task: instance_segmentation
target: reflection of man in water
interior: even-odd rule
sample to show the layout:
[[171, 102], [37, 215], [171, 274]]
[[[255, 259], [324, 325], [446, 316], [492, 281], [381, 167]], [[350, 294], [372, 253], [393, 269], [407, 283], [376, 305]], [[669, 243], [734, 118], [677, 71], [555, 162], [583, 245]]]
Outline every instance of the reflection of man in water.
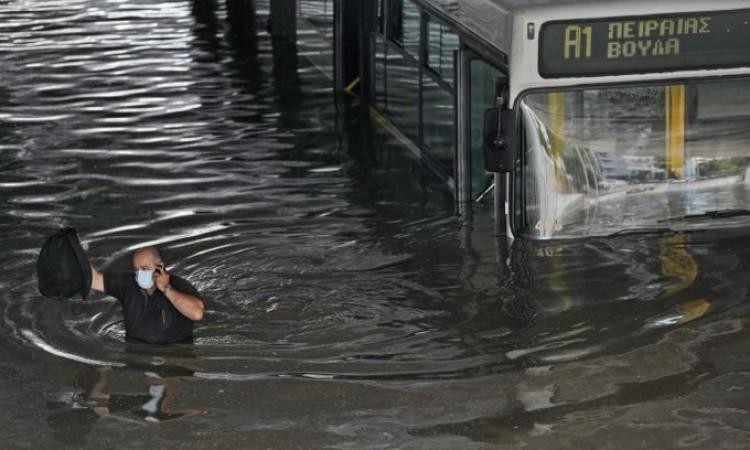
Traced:
[[149, 422], [157, 422], [184, 417], [200, 415], [202, 411], [193, 408], [175, 409], [174, 404], [178, 390], [178, 380], [180, 376], [190, 376], [192, 372], [185, 369], [173, 376], [162, 377], [152, 372], [145, 372], [148, 394], [109, 394], [109, 380], [111, 369], [107, 367], [91, 368], [86, 367], [78, 373], [76, 385], [79, 391], [64, 395], [54, 401], [48, 401], [48, 407], [52, 412], [47, 420], [57, 439], [65, 443], [82, 445], [86, 443], [86, 436], [100, 417], [108, 416], [127, 421], [137, 421], [138, 417]]
[[133, 256], [134, 273], [122, 273], [100, 272], [92, 266], [92, 289], [103, 292], [118, 299], [123, 307], [126, 334], [126, 338], [154, 344], [161, 344], [184, 341], [192, 338], [194, 321], [202, 320], [204, 311], [204, 303], [199, 293], [189, 282], [177, 276], [168, 273], [157, 247], [150, 246], [137, 249]]

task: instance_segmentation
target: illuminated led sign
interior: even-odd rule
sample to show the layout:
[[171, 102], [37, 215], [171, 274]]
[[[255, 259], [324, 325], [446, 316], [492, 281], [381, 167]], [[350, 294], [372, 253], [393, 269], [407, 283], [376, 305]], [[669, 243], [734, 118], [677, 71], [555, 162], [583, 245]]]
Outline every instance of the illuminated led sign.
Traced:
[[544, 78], [577, 77], [645, 73], [698, 69], [750, 67], [750, 10], [737, 11], [596, 20], [553, 22], [545, 24], [541, 29], [539, 71]]

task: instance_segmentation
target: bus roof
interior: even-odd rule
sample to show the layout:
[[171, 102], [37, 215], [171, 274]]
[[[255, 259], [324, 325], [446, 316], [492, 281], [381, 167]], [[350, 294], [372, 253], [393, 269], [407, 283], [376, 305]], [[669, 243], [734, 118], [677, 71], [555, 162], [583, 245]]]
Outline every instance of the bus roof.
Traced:
[[511, 54], [513, 42], [514, 24], [519, 20], [540, 24], [550, 20], [581, 19], [627, 16], [741, 9], [749, 8], [748, 0], [713, 0], [709, 2], [701, 0], [512, 0], [415, 0], [419, 3], [441, 12], [441, 16], [458, 27], [464, 32], [468, 32], [507, 56]]

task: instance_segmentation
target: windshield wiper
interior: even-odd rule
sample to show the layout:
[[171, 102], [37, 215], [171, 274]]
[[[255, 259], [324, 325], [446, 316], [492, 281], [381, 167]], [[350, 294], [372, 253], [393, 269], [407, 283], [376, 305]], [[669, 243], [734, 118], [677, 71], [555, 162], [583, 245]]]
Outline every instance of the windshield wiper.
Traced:
[[704, 213], [671, 217], [657, 221], [661, 223], [677, 220], [707, 219], [720, 219], [744, 216], [750, 215], [750, 210], [746, 209], [728, 209], [722, 210], [708, 211]]
[[663, 227], [661, 228], [639, 228], [627, 229], [616, 232], [608, 235], [608, 237], [633, 236], [642, 235], [656, 235], [673, 234], [677, 232], [670, 228]]

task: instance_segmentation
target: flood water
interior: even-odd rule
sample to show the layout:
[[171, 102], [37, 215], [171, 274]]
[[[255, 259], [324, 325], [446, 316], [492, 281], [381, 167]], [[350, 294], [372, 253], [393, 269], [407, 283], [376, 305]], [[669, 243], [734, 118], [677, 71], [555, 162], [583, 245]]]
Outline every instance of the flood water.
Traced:
[[[368, 120], [354, 99], [335, 99], [324, 47], [312, 31], [300, 32], [298, 48], [271, 39], [266, 30], [267, 2], [228, 18], [225, 2], [87, 0], [29, 1], [0, 0], [0, 261], [0, 448], [114, 447], [119, 448], [373, 448], [453, 449], [508, 448], [746, 448], [750, 441], [749, 236], [742, 232], [539, 243], [517, 241], [509, 248], [493, 235], [489, 214], [479, 205], [473, 219], [457, 216], [450, 193], [421, 168], [395, 140]], [[59, 303], [38, 294], [34, 263], [44, 238], [62, 226], [76, 227], [93, 263], [104, 270], [129, 270], [132, 250], [146, 244], [160, 244], [169, 269], [193, 282], [206, 299], [207, 311], [191, 345], [150, 346], [126, 343], [118, 301], [98, 294]]]

